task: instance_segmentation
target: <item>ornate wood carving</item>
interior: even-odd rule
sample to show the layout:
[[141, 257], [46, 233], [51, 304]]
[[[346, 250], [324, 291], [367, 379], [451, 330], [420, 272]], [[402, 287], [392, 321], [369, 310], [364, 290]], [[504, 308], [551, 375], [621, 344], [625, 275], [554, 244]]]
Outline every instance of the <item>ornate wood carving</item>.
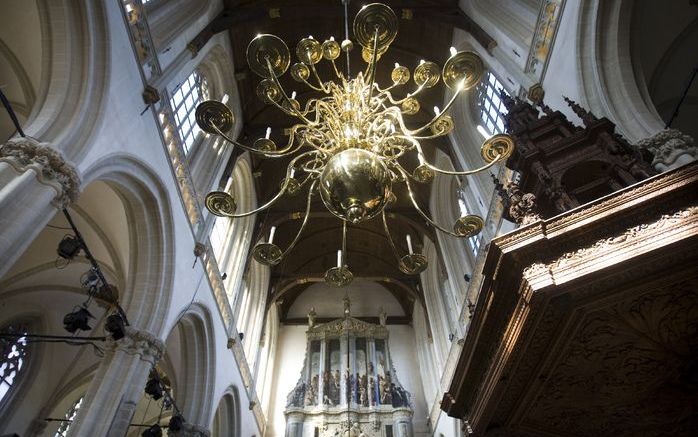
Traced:
[[541, 117], [537, 107], [517, 98], [513, 98], [503, 93], [501, 97], [509, 112], [504, 117], [507, 130], [516, 140], [517, 148], [507, 163], [507, 167], [520, 173], [521, 177], [517, 187], [521, 192], [536, 197], [540, 214], [546, 219], [640, 181], [655, 173], [647, 160], [651, 160], [649, 156], [643, 156], [640, 149], [627, 143], [624, 139], [615, 133], [615, 125], [606, 118], [598, 118], [571, 100], [565, 99], [584, 123], [583, 127], [574, 126], [560, 111], [553, 111], [542, 103], [537, 103], [544, 113]]
[[493, 241], [485, 263], [483, 286], [453, 379], [441, 409], [467, 422], [467, 435], [486, 436], [692, 435], [698, 420], [691, 406], [698, 403], [698, 386], [694, 377], [698, 360], [698, 268], [698, 166], [694, 163], [658, 176], [557, 217], [528, 225]]

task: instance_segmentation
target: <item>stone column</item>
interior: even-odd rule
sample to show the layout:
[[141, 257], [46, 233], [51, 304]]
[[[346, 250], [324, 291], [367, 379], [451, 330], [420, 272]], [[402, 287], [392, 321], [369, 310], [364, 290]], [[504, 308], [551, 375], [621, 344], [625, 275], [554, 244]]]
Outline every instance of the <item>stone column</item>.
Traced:
[[693, 138], [675, 129], [665, 129], [652, 136], [639, 141], [636, 145], [651, 152], [654, 156], [652, 165], [658, 172], [664, 172], [681, 166], [698, 159], [698, 149], [695, 145]]
[[325, 393], [324, 380], [324, 375], [326, 370], [325, 365], [327, 350], [327, 340], [323, 337], [321, 341], [320, 361], [319, 366], [318, 396], [318, 405], [320, 406], [324, 405], [324, 397]]
[[99, 366], [85, 397], [85, 406], [80, 409], [69, 431], [69, 436], [95, 436], [122, 437], [126, 435], [138, 402], [142, 397], [147, 377], [152, 367], [161, 357], [165, 349], [164, 343], [151, 333], [127, 327], [125, 337], [117, 341], [110, 341], [105, 356]]
[[200, 426], [187, 423], [184, 423], [182, 430], [174, 432], [175, 431], [168, 431], [168, 436], [173, 437], [211, 437], [211, 432], [207, 429]]
[[340, 339], [340, 371], [341, 375], [340, 396], [340, 405], [347, 405], [347, 379], [349, 372], [348, 360], [349, 354], [349, 349], [348, 340], [346, 336], [341, 336]]
[[32, 139], [20, 137], [10, 140], [0, 147], [0, 219], [0, 277], [4, 276], [54, 215], [57, 209], [65, 208], [77, 199], [80, 185], [80, 180], [74, 168], [64, 160], [60, 153], [52, 148], [46, 143], [40, 143]]

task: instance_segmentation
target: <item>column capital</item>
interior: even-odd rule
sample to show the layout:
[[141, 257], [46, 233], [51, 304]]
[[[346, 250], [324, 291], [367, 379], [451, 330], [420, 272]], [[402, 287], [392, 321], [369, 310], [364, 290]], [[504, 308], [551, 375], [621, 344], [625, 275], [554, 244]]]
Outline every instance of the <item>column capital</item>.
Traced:
[[659, 171], [664, 171], [675, 168], [694, 160], [698, 159], [698, 148], [695, 144], [693, 138], [676, 129], [665, 129], [649, 137], [639, 141], [636, 145], [651, 152], [654, 156], [652, 166]]
[[113, 350], [122, 351], [130, 355], [139, 355], [142, 360], [155, 364], [163, 356], [165, 349], [165, 343], [153, 334], [144, 330], [139, 330], [132, 327], [125, 327], [125, 336], [121, 339], [116, 341], [109, 339], [109, 347]]
[[37, 178], [41, 183], [52, 186], [57, 189], [58, 194], [51, 203], [59, 209], [67, 207], [71, 203], [76, 201], [79, 193], [81, 181], [76, 169], [64, 159], [60, 152], [51, 147], [49, 143], [42, 143], [28, 137], [15, 137], [0, 147], [0, 162], [7, 162], [19, 172], [23, 172], [31, 168], [37, 173]]

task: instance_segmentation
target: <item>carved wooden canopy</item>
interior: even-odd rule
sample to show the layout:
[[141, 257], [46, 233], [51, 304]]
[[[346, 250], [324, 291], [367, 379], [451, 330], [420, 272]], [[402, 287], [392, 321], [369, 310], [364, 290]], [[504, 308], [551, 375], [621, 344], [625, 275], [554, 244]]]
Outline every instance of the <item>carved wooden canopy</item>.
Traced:
[[698, 423], [695, 407], [698, 401], [698, 166], [696, 162], [652, 178], [548, 220], [536, 222], [493, 240], [484, 267], [485, 282], [452, 380], [441, 406], [449, 415], [463, 419], [470, 436], [675, 436], [692, 435]]

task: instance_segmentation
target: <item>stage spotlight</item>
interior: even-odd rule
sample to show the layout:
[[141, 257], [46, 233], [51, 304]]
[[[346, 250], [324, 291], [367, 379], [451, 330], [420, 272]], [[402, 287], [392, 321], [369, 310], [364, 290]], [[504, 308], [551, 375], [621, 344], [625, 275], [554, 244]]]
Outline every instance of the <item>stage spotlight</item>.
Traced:
[[162, 431], [159, 425], [155, 424], [146, 429], [141, 435], [143, 436], [141, 437], [162, 437]]
[[80, 241], [77, 237], [70, 235], [66, 235], [60, 242], [58, 246], [57, 251], [58, 255], [62, 258], [70, 260], [77, 256], [81, 249], [82, 249], [82, 245]]
[[171, 431], [176, 432], [182, 430], [184, 422], [184, 419], [181, 415], [177, 414], [171, 418], [169, 423], [168, 426], [168, 430]]
[[69, 333], [74, 333], [78, 330], [86, 331], [93, 329], [89, 326], [88, 322], [90, 318], [94, 318], [88, 310], [84, 307], [79, 307], [78, 309], [70, 313], [66, 314], [63, 320], [64, 327]]
[[157, 401], [163, 397], [163, 392], [162, 387], [159, 380], [151, 376], [146, 383], [144, 391], [148, 395], [152, 397], [152, 399]]
[[114, 340], [119, 340], [125, 336], [125, 325], [122, 317], [118, 313], [114, 313], [107, 317], [105, 324], [105, 330], [110, 333]]

